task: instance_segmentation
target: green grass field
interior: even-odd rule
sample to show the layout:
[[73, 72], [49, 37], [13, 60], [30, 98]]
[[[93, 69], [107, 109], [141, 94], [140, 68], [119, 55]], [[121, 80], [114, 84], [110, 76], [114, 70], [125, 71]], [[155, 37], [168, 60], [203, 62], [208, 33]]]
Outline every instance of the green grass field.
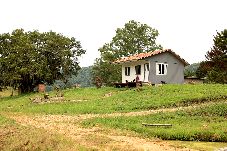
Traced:
[[[67, 150], [72, 143], [71, 141], [66, 139], [62, 136], [48, 133], [39, 129], [33, 129], [19, 125], [3, 116], [9, 113], [19, 114], [26, 114], [30, 116], [44, 114], [59, 114], [74, 115], [91, 113], [96, 114], [116, 113], [153, 110], [164, 108], [173, 108], [186, 106], [206, 104], [200, 107], [168, 113], [166, 112], [148, 115], [127, 117], [123, 116], [119, 117], [94, 118], [85, 120], [80, 123], [82, 126], [90, 128], [97, 125], [104, 128], [111, 128], [135, 132], [142, 137], [151, 138], [157, 137], [166, 140], [178, 140], [178, 142], [172, 143], [178, 146], [192, 146], [196, 144], [201, 145], [200, 150], [212, 150], [219, 147], [227, 147], [227, 102], [227, 85], [215, 84], [201, 84], [199, 85], [164, 85], [160, 87], [144, 86], [142, 90], [122, 88], [122, 89], [107, 87], [99, 89], [93, 88], [83, 88], [63, 90], [66, 102], [57, 103], [39, 104], [32, 103], [29, 98], [43, 97], [43, 94], [33, 93], [10, 97], [4, 97], [0, 98], [0, 132], [8, 131], [12, 128], [14, 132], [12, 136], [10, 133], [4, 133], [0, 136], [3, 143], [0, 143], [0, 150], [6, 150], [7, 147], [12, 150], [25, 149], [32, 150], [40, 146], [42, 147], [37, 150], [47, 149], [45, 150]], [[160, 127], [145, 127], [141, 123], [161, 123], [172, 124], [173, 126], [168, 128]], [[76, 145], [74, 149], [87, 150], [83, 147]], [[205, 142], [225, 142], [216, 144], [217, 143], [210, 144]], [[54, 96], [56, 92], [50, 92], [49, 95]], [[202, 143], [199, 144], [198, 141], [204, 141], [206, 145]], [[38, 138], [32, 138], [35, 134]], [[179, 142], [181, 141], [189, 141], [187, 142]], [[9, 142], [16, 142], [13, 144]], [[47, 146], [48, 143], [52, 145]]]
[[[98, 113], [128, 112], [172, 107], [182, 106], [186, 106], [194, 103], [198, 103], [212, 101], [219, 101], [219, 98], [226, 98], [227, 94], [227, 85], [210, 84], [205, 85], [165, 85], [161, 87], [144, 87], [139, 92], [134, 89], [128, 89], [104, 88], [100, 89], [92, 88], [82, 88], [70, 90], [65, 90], [64, 95], [67, 100], [71, 100], [75, 101], [79, 100], [81, 102], [54, 103], [56, 104], [34, 104], [28, 99], [36, 96], [40, 96], [42, 94], [29, 94], [20, 96], [8, 97], [1, 99], [0, 104], [0, 110], [4, 111], [8, 111], [29, 113], [52, 114], [75, 114]], [[109, 97], [104, 97], [106, 93], [110, 93], [113, 95]], [[50, 93], [50, 95], [54, 95], [54, 93]]]
[[[86, 126], [103, 125], [108, 127], [128, 130], [136, 132], [146, 137], [157, 137], [166, 140], [170, 140], [193, 141], [210, 141], [227, 142], [227, 124], [226, 120], [227, 114], [227, 103], [219, 103], [214, 105], [213, 105], [196, 109], [189, 110], [183, 111], [179, 111], [172, 113], [160, 113], [149, 115], [143, 116], [125, 117], [103, 118], [97, 118], [85, 121], [82, 125]], [[161, 124], [172, 124], [172, 127], [151, 127], [142, 125], [142, 123]]]

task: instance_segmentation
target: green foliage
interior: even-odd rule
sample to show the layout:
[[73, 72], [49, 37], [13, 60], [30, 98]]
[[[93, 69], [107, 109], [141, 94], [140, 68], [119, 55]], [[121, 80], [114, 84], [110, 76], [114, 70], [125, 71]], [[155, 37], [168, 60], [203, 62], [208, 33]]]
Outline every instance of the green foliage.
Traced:
[[70, 75], [77, 72], [79, 68], [77, 57], [86, 52], [82, 48], [80, 42], [73, 37], [69, 38], [57, 33], [53, 32], [53, 31], [41, 33], [37, 31], [32, 31], [26, 32], [22, 29], [17, 29], [11, 33], [0, 34], [0, 73], [1, 71], [0, 80], [2, 85], [9, 85], [14, 87], [18, 87], [22, 93], [27, 92], [31, 92], [35, 86], [37, 84], [41, 82], [52, 83], [55, 79], [60, 78], [69, 78]]
[[196, 76], [196, 72], [198, 68], [200, 65], [200, 63], [193, 63], [193, 64], [186, 66], [184, 70], [184, 76], [189, 77]]
[[213, 68], [212, 70], [208, 72], [207, 77], [208, 81], [210, 81], [216, 83], [227, 83], [227, 71], [223, 71], [218, 68]]
[[156, 39], [159, 34], [157, 30], [151, 27], [146, 24], [142, 24], [133, 20], [130, 21], [124, 25], [124, 28], [118, 28], [116, 31], [116, 35], [113, 37], [111, 42], [107, 43], [106, 43], [98, 50], [101, 54], [101, 58], [98, 59], [97, 58], [93, 67], [93, 79], [97, 76], [101, 78], [103, 82], [109, 85], [114, 82], [120, 82], [121, 80], [121, 66], [119, 65], [114, 65], [110, 63], [121, 57], [132, 55], [138, 53], [144, 52], [153, 51], [157, 49], [162, 49], [162, 47], [161, 46], [156, 44]]
[[113, 83], [116, 82], [120, 82], [121, 80], [121, 65], [115, 64], [111, 64], [110, 62], [106, 62], [101, 59], [102, 58], [97, 58], [93, 66], [92, 71], [93, 82], [95, 85], [95, 78], [97, 77], [101, 78], [102, 81], [105, 85], [112, 86]]
[[209, 81], [217, 83], [227, 83], [227, 29], [224, 30], [220, 32], [217, 32], [217, 34], [218, 35], [214, 36], [213, 42], [214, 40], [214, 44], [213, 49], [212, 47], [210, 51], [208, 51], [206, 55], [207, 61], [204, 61], [203, 64], [200, 65], [198, 73], [203, 76], [206, 75], [208, 80]]
[[[134, 131], [146, 137], [157, 137], [166, 140], [170, 140], [193, 141], [212, 141], [225, 142], [227, 141], [226, 128], [227, 125], [226, 120], [226, 111], [227, 106], [226, 103], [216, 104], [186, 111], [177, 111], [173, 113], [160, 113], [149, 115], [144, 116], [128, 117], [102, 118], [97, 118], [85, 121], [83, 124], [85, 126], [93, 126], [97, 124], [101, 124], [108, 127]], [[165, 127], [146, 127], [141, 124], [143, 123], [149, 123], [172, 124], [172, 127], [167, 128]]]
[[116, 33], [116, 34], [112, 39], [111, 43], [106, 43], [103, 47], [99, 49], [104, 60], [108, 60], [112, 61], [115, 59], [122, 57], [127, 56], [138, 53], [144, 52], [153, 51], [157, 49], [162, 49], [161, 45], [157, 45], [156, 43], [156, 39], [159, 34], [157, 30], [153, 28], [146, 24], [142, 24], [133, 20], [130, 21], [124, 25], [124, 28], [117, 28]]
[[90, 67], [83, 67], [79, 70], [77, 75], [72, 75], [72, 77], [68, 79], [67, 85], [70, 87], [71, 86], [76, 84], [80, 84], [81, 87], [89, 87], [93, 86], [92, 79], [92, 66], [88, 66]]
[[207, 63], [206, 61], [202, 61], [196, 71], [196, 76], [199, 78], [205, 78], [207, 74], [207, 72], [211, 70], [211, 68]]

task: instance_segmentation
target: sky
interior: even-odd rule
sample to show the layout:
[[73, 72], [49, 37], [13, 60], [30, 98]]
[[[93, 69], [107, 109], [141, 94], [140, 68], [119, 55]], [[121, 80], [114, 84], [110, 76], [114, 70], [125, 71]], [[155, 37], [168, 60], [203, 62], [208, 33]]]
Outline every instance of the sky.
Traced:
[[1, 0], [0, 7], [0, 33], [6, 33], [11, 32], [15, 29], [22, 28], [26, 31], [38, 30], [41, 32], [49, 31], [51, 30], [70, 37], [74, 37], [81, 42], [82, 46], [86, 51], [86, 54], [79, 58], [80, 64], [83, 67], [93, 65], [95, 58], [101, 57], [98, 50], [101, 47], [106, 43], [110, 42], [117, 28], [123, 28], [125, 23], [126, 23], [130, 20], [134, 20], [144, 24], [144, 23], [158, 30], [160, 34], [157, 39], [157, 43], [162, 45], [165, 49], [171, 49], [191, 64], [205, 60], [205, 54], [213, 46], [213, 37], [217, 31], [221, 31], [227, 28], [227, 0]]

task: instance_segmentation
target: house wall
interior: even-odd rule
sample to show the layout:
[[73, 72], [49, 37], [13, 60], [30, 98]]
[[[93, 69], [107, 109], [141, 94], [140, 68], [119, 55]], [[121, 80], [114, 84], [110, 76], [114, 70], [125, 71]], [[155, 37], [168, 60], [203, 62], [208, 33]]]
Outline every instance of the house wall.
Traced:
[[[150, 65], [149, 78], [148, 76], [149, 82], [151, 82], [153, 84], [161, 83], [161, 81], [165, 81], [167, 83], [184, 83], [184, 64], [178, 59], [175, 56], [168, 52], [165, 52], [145, 59], [150, 61]], [[166, 63], [168, 64], [167, 71], [167, 75], [156, 75], [156, 63]]]
[[[141, 65], [141, 75], [137, 75], [139, 76], [139, 81], [144, 81], [144, 65], [145, 63], [149, 63], [150, 62], [143, 60], [138, 61], [126, 62], [122, 64], [122, 83], [125, 83], [126, 81], [126, 80], [130, 82], [134, 80], [135, 78], [136, 80], [136, 78], [137, 74], [136, 76], [135, 66], [137, 65]], [[126, 76], [125, 73], [125, 67], [130, 67], [130, 76]]]

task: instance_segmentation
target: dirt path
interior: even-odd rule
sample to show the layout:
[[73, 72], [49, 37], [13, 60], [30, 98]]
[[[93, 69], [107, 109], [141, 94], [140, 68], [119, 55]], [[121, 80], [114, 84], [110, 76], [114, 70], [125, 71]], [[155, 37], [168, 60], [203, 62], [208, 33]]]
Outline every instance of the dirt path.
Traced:
[[16, 120], [20, 124], [26, 126], [33, 126], [37, 128], [41, 128], [46, 130], [52, 133], [59, 133], [64, 135], [73, 139], [80, 144], [90, 148], [101, 150], [133, 150], [166, 151], [188, 151], [191, 149], [181, 148], [177, 148], [170, 146], [167, 142], [154, 140], [145, 139], [137, 137], [131, 135], [127, 136], [124, 135], [120, 132], [113, 130], [108, 130], [102, 129], [98, 127], [88, 128], [82, 128], [77, 125], [74, 120], [68, 121], [68, 118], [64, 119], [65, 115], [60, 119], [58, 118], [54, 120], [54, 115], [50, 116], [37, 116], [33, 117], [22, 115], [10, 115], [9, 117]]
[[170, 108], [159, 109], [155, 110], [141, 111], [134, 112], [120, 113], [99, 114], [83, 114], [71, 116], [72, 115], [41, 115], [33, 116], [33, 119], [36, 120], [46, 121], [59, 122], [70, 122], [74, 121], [74, 123], [78, 121], [80, 122], [80, 121], [88, 119], [100, 117], [101, 118], [110, 117], [114, 117], [127, 116], [125, 117], [134, 116], [140, 116], [153, 114], [163, 112], [174, 112], [180, 110], [184, 110], [193, 109], [204, 106], [214, 104], [216, 103], [211, 102], [209, 103], [207, 103], [196, 105], [184, 107]]
[[172, 112], [180, 109], [184, 109], [195, 108], [193, 107], [183, 107], [181, 108], [163, 109], [157, 110], [143, 111], [137, 112], [123, 113], [101, 114], [88, 114], [72, 116], [62, 115], [44, 115], [28, 116], [20, 114], [7, 114], [7, 116], [13, 119], [18, 123], [25, 126], [33, 126], [37, 128], [41, 128], [46, 130], [52, 133], [59, 133], [64, 135], [73, 139], [80, 144], [89, 148], [101, 150], [132, 150], [167, 151], [189, 151], [192, 149], [182, 148], [176, 148], [164, 141], [160, 141], [141, 138], [132, 135], [127, 135], [123, 133], [116, 130], [112, 130], [102, 129], [98, 127], [88, 128], [84, 128], [80, 127], [77, 123], [83, 120], [96, 117], [105, 117], [128, 116], [136, 116], [152, 114], [160, 112]]

